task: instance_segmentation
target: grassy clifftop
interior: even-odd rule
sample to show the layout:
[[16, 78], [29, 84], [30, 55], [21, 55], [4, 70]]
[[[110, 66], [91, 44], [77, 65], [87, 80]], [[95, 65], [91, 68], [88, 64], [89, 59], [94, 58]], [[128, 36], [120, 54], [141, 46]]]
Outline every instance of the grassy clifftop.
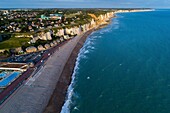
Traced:
[[0, 42], [0, 49], [7, 49], [21, 47], [22, 45], [26, 45], [29, 40], [30, 42], [30, 38], [24, 38], [20, 37], [22, 38], [11, 37], [11, 38], [2, 42]]

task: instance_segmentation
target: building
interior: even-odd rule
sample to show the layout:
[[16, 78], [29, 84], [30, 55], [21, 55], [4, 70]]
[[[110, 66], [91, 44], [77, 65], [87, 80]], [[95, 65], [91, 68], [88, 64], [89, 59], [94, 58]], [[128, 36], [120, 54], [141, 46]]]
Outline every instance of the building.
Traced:
[[4, 62], [6, 63], [1, 63], [0, 66], [0, 70], [8, 70], [15, 71], [19, 71], [23, 72], [27, 70], [29, 66], [25, 63], [12, 63]]
[[38, 48], [39, 51], [45, 50], [45, 48], [41, 45], [39, 45]]
[[31, 47], [27, 47], [26, 50], [27, 53], [36, 52], [37, 50], [37, 48], [33, 46], [29, 46]]
[[41, 19], [48, 20], [50, 19], [55, 20], [61, 20], [63, 16], [62, 14], [50, 14], [50, 16], [41, 15]]
[[49, 49], [50, 47], [50, 45], [48, 44], [46, 44], [44, 45], [45, 49]]
[[45, 16], [46, 15], [41, 15], [41, 19], [48, 20], [49, 20], [49, 17]]
[[62, 19], [63, 15], [61, 14], [50, 14], [50, 19], [58, 20]]

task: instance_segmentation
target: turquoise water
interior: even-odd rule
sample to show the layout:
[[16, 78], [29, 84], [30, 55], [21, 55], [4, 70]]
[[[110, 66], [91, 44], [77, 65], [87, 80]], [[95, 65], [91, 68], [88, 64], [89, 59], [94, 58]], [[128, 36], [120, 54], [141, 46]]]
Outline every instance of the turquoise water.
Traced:
[[151, 12], [145, 12], [131, 13], [117, 14], [118, 17], [113, 19], [111, 24], [105, 28], [95, 32], [89, 37], [81, 50], [77, 59], [76, 65], [73, 76], [73, 80], [68, 90], [69, 94], [67, 98], [68, 98], [64, 106], [63, 105], [62, 113], [69, 113], [67, 112], [76, 113], [170, 113], [170, 20], [170, 10], [158, 10]]
[[0, 78], [2, 78], [6, 76], [6, 74], [7, 73], [3, 72], [1, 73], [0, 74]]
[[12, 82], [19, 76], [20, 72], [13, 72], [12, 74], [5, 78], [0, 81], [0, 87], [5, 87]]

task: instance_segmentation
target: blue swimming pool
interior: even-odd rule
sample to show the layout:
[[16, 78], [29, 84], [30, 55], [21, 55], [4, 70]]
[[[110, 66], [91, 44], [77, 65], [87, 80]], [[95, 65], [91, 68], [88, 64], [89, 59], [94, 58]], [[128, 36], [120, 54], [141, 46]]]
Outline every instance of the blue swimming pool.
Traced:
[[16, 79], [20, 74], [20, 72], [14, 72], [6, 78], [1, 81], [0, 82], [0, 87], [5, 87], [10, 83], [13, 81], [15, 80], [13, 79]]
[[6, 74], [7, 73], [3, 72], [1, 73], [0, 74], [0, 78], [2, 78], [6, 76]]

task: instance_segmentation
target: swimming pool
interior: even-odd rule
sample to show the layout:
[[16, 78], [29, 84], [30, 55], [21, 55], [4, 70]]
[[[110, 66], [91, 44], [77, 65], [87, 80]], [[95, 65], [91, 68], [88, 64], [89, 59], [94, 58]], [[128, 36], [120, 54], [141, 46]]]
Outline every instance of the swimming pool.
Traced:
[[5, 87], [10, 83], [16, 79], [20, 74], [22, 72], [14, 72], [6, 78], [1, 81], [0, 82], [0, 87]]
[[7, 73], [3, 72], [1, 73], [0, 74], [0, 78], [2, 78], [6, 76], [6, 74]]

